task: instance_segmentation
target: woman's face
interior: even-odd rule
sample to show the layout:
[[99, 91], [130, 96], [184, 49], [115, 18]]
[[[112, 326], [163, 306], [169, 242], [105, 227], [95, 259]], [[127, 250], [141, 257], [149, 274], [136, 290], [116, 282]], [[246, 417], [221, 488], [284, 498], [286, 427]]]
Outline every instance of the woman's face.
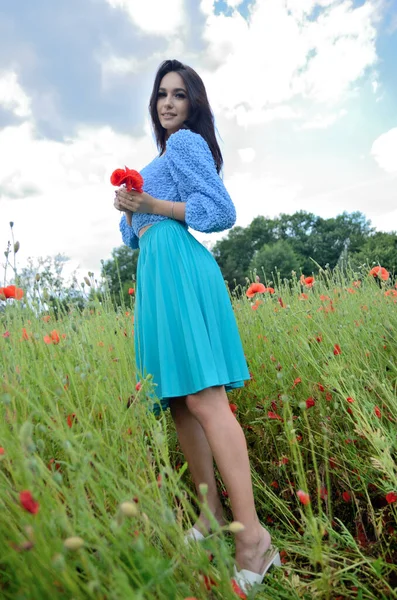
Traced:
[[186, 87], [182, 78], [177, 72], [169, 72], [162, 78], [158, 92], [157, 107], [158, 117], [161, 125], [167, 132], [167, 137], [181, 128], [184, 122], [188, 119], [190, 106], [187, 94]]

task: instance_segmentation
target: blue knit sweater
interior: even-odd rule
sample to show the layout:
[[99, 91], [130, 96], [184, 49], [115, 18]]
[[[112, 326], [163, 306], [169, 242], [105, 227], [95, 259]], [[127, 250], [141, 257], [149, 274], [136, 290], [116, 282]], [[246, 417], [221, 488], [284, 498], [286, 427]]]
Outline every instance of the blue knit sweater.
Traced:
[[[234, 205], [223, 183], [216, 170], [214, 159], [207, 143], [202, 136], [189, 130], [181, 129], [170, 136], [167, 141], [165, 154], [156, 158], [140, 171], [144, 181], [143, 190], [157, 199], [186, 203], [185, 220], [185, 226], [201, 232], [218, 232], [231, 228], [236, 220], [236, 213]], [[127, 224], [125, 214], [121, 218], [120, 229], [124, 243], [134, 249], [139, 248], [139, 241], [138, 234], [141, 228], [169, 218], [161, 215], [141, 213], [133, 213], [131, 227]]]

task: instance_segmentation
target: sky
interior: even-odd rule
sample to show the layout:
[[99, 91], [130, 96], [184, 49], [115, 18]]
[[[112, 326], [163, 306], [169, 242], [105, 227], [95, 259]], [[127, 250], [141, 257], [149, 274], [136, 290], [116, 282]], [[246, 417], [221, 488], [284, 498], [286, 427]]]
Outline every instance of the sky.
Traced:
[[[344, 212], [362, 211], [378, 231], [397, 231], [397, 0], [166, 0], [1, 0], [0, 5], [0, 252], [2, 257], [10, 236], [9, 221], [14, 222], [14, 235], [21, 245], [16, 259], [20, 270], [28, 259], [65, 254], [69, 259], [64, 273], [77, 269], [81, 278], [90, 271], [99, 276], [101, 265], [122, 242], [118, 226], [120, 215], [113, 207], [114, 189], [108, 180], [113, 169], [125, 166], [139, 170], [157, 154], [148, 114], [148, 102], [156, 70], [164, 59], [175, 58], [193, 67], [203, 78], [214, 114], [225, 163], [223, 179], [237, 209], [237, 225], [246, 227], [257, 215], [272, 216], [304, 210], [328, 219]], [[209, 245], [227, 234], [202, 234], [191, 231], [201, 241]]]

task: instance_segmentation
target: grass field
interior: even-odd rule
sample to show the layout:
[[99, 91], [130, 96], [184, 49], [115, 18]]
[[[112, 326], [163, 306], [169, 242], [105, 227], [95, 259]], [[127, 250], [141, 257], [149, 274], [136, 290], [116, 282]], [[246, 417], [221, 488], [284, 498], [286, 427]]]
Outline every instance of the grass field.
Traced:
[[[56, 321], [53, 314], [36, 315], [23, 298], [1, 300], [4, 310], [0, 315], [1, 384], [0, 399], [0, 597], [13, 600], [76, 599], [236, 599], [230, 580], [233, 563], [233, 534], [219, 530], [202, 545], [183, 546], [183, 534], [197, 510], [190, 480], [168, 412], [157, 419], [146, 411], [145, 396], [150, 380], [135, 390], [133, 342], [133, 304], [116, 311], [109, 302], [95, 303], [81, 315], [77, 310]], [[365, 273], [346, 275], [324, 271], [315, 280], [266, 283], [274, 288], [247, 298], [245, 289], [233, 295], [233, 303], [252, 378], [245, 387], [229, 395], [231, 408], [245, 431], [251, 462], [258, 513], [281, 550], [283, 568], [271, 571], [257, 593], [256, 598], [289, 599], [393, 598], [397, 584], [397, 333], [397, 291], [391, 283]], [[226, 490], [221, 487], [227, 514], [231, 518]]]

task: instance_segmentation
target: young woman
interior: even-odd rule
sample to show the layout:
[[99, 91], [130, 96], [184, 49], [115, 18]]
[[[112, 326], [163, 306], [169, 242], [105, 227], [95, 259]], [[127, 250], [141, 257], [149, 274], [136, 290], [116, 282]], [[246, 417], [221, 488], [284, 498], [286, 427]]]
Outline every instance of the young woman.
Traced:
[[[234, 519], [244, 524], [244, 530], [236, 534], [236, 566], [234, 576], [242, 589], [262, 580], [269, 567], [280, 562], [278, 552], [271, 544], [270, 534], [260, 523], [255, 509], [247, 447], [242, 429], [230, 410], [226, 391], [243, 386], [249, 374], [232, 307], [221, 272], [212, 254], [188, 232], [188, 227], [203, 232], [223, 231], [233, 226], [236, 219], [235, 209], [219, 175], [223, 161], [215, 134], [213, 116], [202, 80], [193, 69], [175, 60], [167, 60], [161, 64], [156, 75], [149, 108], [160, 154], [141, 171], [144, 182], [144, 193], [119, 189], [114, 202], [116, 209], [132, 214], [132, 226], [128, 225], [125, 214], [121, 217], [120, 228], [124, 243], [139, 250], [135, 312], [135, 347], [137, 372], [142, 378], [151, 373], [158, 403], [151, 401], [151, 408], [155, 413], [170, 408], [182, 450], [186, 458], [200, 499], [199, 483], [208, 484], [207, 503], [220, 525], [225, 523], [213, 467], [214, 458], [229, 495]], [[202, 539], [209, 531], [209, 520], [201, 513], [196, 523], [186, 534], [187, 539]]]

